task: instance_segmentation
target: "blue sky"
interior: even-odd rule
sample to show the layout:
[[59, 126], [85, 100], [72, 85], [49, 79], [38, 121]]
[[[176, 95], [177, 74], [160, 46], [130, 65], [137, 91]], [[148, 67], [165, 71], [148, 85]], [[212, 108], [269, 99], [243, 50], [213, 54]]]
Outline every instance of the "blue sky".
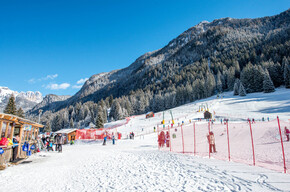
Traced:
[[181, 0], [177, 1], [165, 0], [146, 1], [110, 0], [46, 0], [20, 0], [8, 1], [0, 0], [0, 63], [1, 67], [0, 86], [6, 86], [13, 90], [20, 91], [39, 91], [45, 95], [50, 93], [62, 95], [72, 95], [78, 91], [84, 80], [94, 74], [105, 72], [126, 67], [144, 53], [161, 48], [184, 31], [204, 20], [211, 21], [215, 19], [226, 17], [239, 18], [252, 18], [275, 15], [290, 8], [290, 0], [256, 0], [209, 1]]

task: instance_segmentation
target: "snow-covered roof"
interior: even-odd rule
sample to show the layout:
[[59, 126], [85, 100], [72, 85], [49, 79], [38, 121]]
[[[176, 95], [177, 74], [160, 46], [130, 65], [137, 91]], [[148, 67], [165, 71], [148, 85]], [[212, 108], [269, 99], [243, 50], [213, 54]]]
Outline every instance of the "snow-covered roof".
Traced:
[[59, 133], [64, 134], [68, 134], [73, 132], [77, 130], [78, 129], [62, 129], [60, 130], [54, 133], [57, 133], [55, 134]]

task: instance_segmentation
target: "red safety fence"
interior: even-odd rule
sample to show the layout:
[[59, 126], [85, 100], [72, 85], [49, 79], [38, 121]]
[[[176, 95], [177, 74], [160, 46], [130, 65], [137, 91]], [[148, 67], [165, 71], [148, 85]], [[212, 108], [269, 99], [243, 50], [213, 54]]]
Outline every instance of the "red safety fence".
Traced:
[[230, 122], [221, 124], [216, 122], [193, 122], [189, 124], [174, 127], [164, 126], [158, 129], [158, 141], [159, 149], [163, 151], [169, 151], [181, 153], [190, 153], [199, 156], [208, 157], [217, 159], [237, 162], [260, 166], [278, 171], [289, 172], [290, 168], [290, 143], [287, 139], [286, 134], [285, 127], [290, 128], [290, 123], [285, 121], [280, 121], [277, 117], [277, 120], [264, 122], [238, 122], [240, 123]]
[[121, 139], [121, 133], [116, 132], [114, 129], [78, 129], [76, 132], [76, 140], [98, 140], [103, 139], [106, 134], [107, 138], [107, 139], [111, 139], [112, 135], [115, 135], [115, 139]]

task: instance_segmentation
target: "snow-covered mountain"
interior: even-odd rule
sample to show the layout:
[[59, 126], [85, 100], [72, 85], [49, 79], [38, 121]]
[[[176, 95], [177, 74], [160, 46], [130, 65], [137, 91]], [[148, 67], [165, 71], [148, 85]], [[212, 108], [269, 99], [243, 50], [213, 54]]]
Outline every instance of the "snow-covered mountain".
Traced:
[[[40, 109], [51, 110], [57, 106], [58, 102], [64, 101], [71, 97], [72, 96], [66, 95], [59, 95], [49, 94], [45, 96], [41, 102], [34, 106], [31, 110], [32, 111], [38, 111]], [[28, 112], [30, 112], [29, 110]]]
[[3, 111], [9, 99], [12, 94], [15, 96], [16, 104], [17, 108], [21, 107], [24, 111], [26, 111], [32, 108], [43, 100], [43, 98], [42, 94], [38, 91], [35, 92], [31, 91], [23, 92], [19, 92], [11, 90], [7, 87], [1, 87], [0, 85], [0, 112], [4, 112]]

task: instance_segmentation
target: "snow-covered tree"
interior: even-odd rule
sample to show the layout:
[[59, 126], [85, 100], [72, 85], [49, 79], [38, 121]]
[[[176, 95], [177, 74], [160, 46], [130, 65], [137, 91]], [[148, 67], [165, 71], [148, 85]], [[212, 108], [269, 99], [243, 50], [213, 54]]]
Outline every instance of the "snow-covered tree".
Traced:
[[239, 96], [246, 96], [246, 91], [242, 83], [240, 83], [239, 92]]
[[102, 111], [99, 111], [101, 112], [97, 114], [96, 121], [95, 123], [97, 128], [103, 128], [104, 126], [103, 116], [102, 115]]
[[51, 132], [52, 131], [50, 121], [48, 121], [45, 126], [44, 131], [45, 132]]
[[70, 128], [74, 128], [74, 123], [72, 117], [70, 120], [69, 126], [70, 124]]
[[233, 95], [239, 95], [239, 89], [237, 81], [234, 85]]
[[289, 64], [288, 59], [284, 58], [283, 62], [284, 68], [284, 75], [283, 73], [285, 85], [286, 88], [290, 88], [290, 68]]
[[216, 81], [216, 88], [219, 93], [222, 92], [223, 86], [221, 78], [221, 74], [220, 71], [218, 71]]
[[275, 89], [274, 85], [271, 79], [267, 69], [265, 71], [263, 85], [263, 91], [266, 93], [274, 92], [275, 90]]

